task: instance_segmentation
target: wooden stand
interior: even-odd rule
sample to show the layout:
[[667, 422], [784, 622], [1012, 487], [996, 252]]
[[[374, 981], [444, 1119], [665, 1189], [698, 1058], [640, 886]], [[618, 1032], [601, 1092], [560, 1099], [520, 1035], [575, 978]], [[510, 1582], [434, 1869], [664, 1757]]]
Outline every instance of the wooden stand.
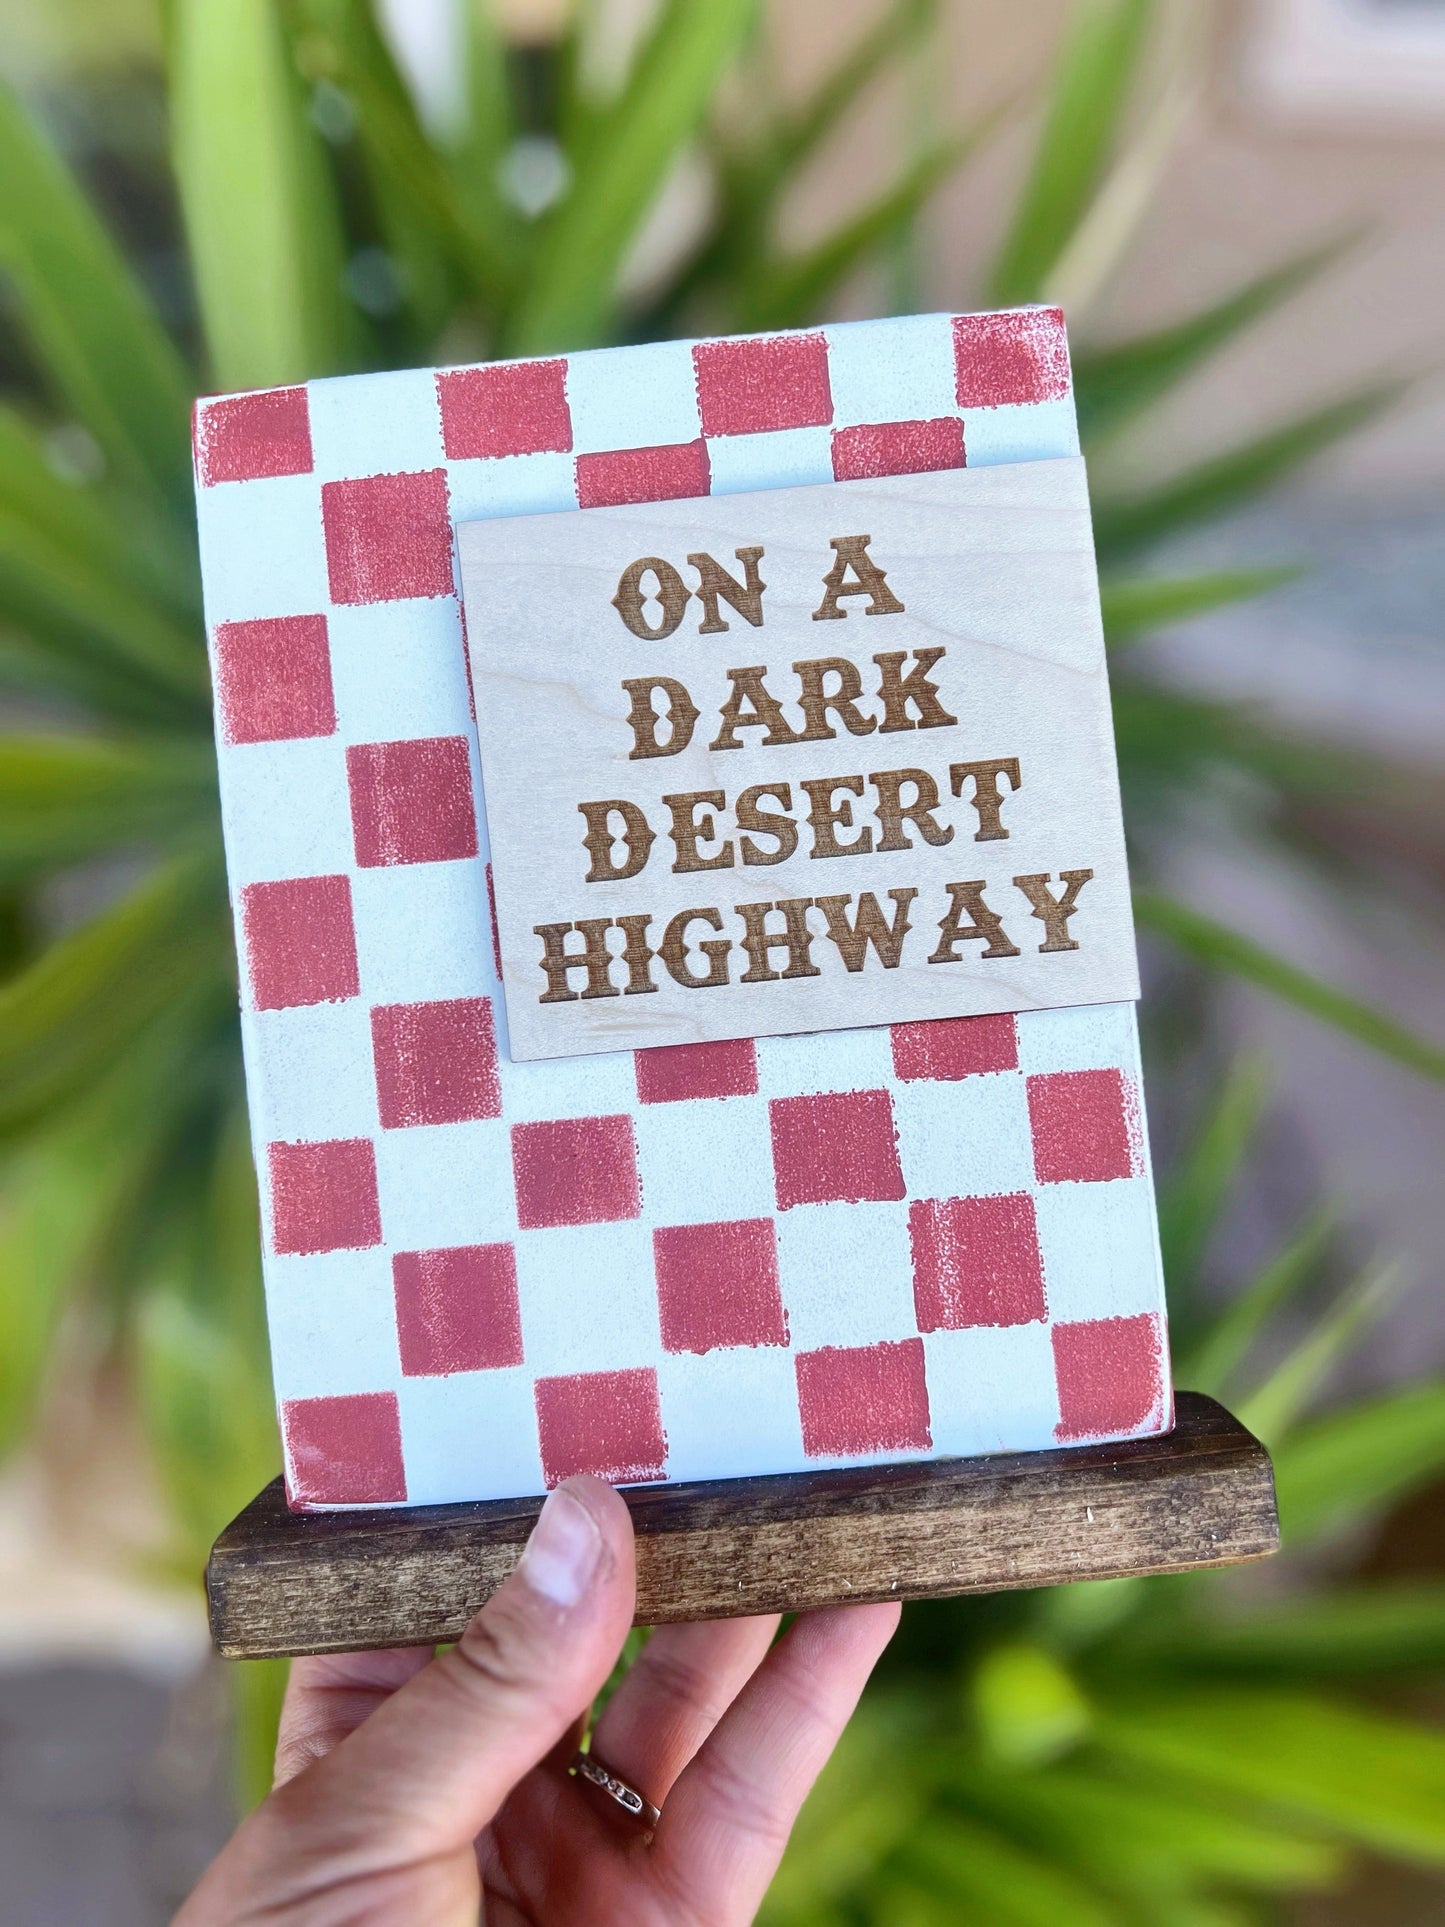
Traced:
[[[852, 1601], [956, 1595], [1233, 1564], [1269, 1555], [1279, 1544], [1272, 1469], [1265, 1448], [1218, 1403], [1200, 1394], [1180, 1393], [1174, 1432], [1151, 1439], [1033, 1453], [626, 1490], [638, 1541], [637, 1621], [643, 1624], [812, 1608]], [[278, 1478], [217, 1538], [206, 1573], [212, 1635], [223, 1656], [246, 1659], [453, 1640], [515, 1565], [542, 1503], [537, 1499], [427, 1508], [298, 1514], [288, 1511]]]

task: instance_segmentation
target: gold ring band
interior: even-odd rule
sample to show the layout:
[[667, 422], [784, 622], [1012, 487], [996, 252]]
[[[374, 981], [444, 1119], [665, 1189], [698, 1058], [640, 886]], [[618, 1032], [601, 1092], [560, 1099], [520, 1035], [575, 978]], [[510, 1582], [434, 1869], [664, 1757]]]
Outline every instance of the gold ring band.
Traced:
[[575, 1774], [606, 1795], [631, 1818], [649, 1830], [655, 1829], [661, 1818], [660, 1809], [645, 1799], [636, 1789], [612, 1772], [593, 1753], [579, 1752], [574, 1759], [572, 1769]]

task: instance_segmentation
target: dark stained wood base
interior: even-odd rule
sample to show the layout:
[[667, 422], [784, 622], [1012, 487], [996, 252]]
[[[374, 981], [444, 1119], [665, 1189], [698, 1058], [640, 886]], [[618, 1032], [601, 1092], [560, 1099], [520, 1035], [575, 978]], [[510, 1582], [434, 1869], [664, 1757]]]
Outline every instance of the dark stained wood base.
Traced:
[[[642, 1624], [811, 1608], [851, 1601], [956, 1595], [1233, 1564], [1269, 1555], [1279, 1544], [1273, 1474], [1265, 1448], [1218, 1403], [1200, 1394], [1180, 1393], [1174, 1431], [1152, 1439], [1031, 1453], [626, 1490], [638, 1541], [637, 1621]], [[217, 1538], [206, 1573], [212, 1635], [221, 1654], [245, 1659], [453, 1640], [515, 1565], [542, 1503], [539, 1498], [444, 1507], [300, 1514], [288, 1511], [278, 1478]]]

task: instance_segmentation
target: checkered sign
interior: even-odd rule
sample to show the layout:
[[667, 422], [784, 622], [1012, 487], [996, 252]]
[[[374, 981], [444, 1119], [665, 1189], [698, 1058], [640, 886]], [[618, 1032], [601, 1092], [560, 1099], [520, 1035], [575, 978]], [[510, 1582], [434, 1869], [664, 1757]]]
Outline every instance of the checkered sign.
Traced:
[[1159, 1259], [1132, 1005], [1105, 1005], [514, 1064], [507, 1050], [452, 525], [462, 520], [1072, 455], [1077, 445], [1062, 316], [1040, 308], [987, 316], [927, 316], [753, 339], [653, 345], [523, 363], [354, 377], [202, 402], [195, 423], [196, 477], [228, 855], [242, 966], [243, 1031], [263, 1206], [268, 1311], [290, 1502], [302, 1508], [439, 1503], [534, 1493], [583, 1468], [617, 1481], [704, 1479], [1156, 1433], [1171, 1422]]

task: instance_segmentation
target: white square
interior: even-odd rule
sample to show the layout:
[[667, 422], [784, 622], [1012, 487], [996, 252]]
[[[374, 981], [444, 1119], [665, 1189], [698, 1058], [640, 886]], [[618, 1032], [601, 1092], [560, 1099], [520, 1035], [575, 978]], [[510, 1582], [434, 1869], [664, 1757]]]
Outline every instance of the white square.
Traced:
[[401, 1378], [390, 1255], [384, 1248], [296, 1256], [270, 1255], [266, 1268], [266, 1304], [277, 1401], [395, 1389]]
[[450, 597], [411, 599], [331, 609], [328, 620], [331, 671], [340, 738], [350, 744], [472, 733], [473, 728], [459, 603]]
[[887, 1088], [894, 1082], [890, 1031], [881, 1027], [761, 1038], [755, 1041], [760, 1091], [768, 1097]]
[[380, 1131], [375, 1141], [382, 1225], [388, 1244], [395, 1249], [416, 1250], [511, 1240], [517, 1232], [509, 1130], [503, 1120], [483, 1120], [445, 1125], [408, 1127]]
[[329, 603], [329, 584], [321, 511], [320, 483], [313, 474], [259, 479], [202, 490], [198, 498], [198, 518], [204, 575], [206, 622], [211, 634], [222, 622], [325, 612]]
[[388, 866], [358, 870], [352, 877], [352, 899], [362, 997], [368, 1004], [443, 1000], [482, 994], [494, 998], [494, 1021], [502, 1015], [502, 1005], [496, 977], [484, 862], [479, 858], [452, 862]]
[[922, 1080], [899, 1085], [894, 1092], [894, 1112], [905, 1183], [910, 1197], [930, 1198], [995, 1195], [1033, 1189], [1035, 1181], [1031, 1137], [1023, 1078], [1015, 1071], [973, 1075], [959, 1080]]
[[403, 1378], [398, 1392], [408, 1504], [440, 1504], [515, 1497], [544, 1491], [531, 1370], [524, 1367], [444, 1376]]
[[226, 827], [227, 866], [233, 893], [252, 882], [344, 873], [354, 865], [355, 856], [344, 746], [337, 736], [225, 747], [217, 755]]
[[965, 458], [969, 467], [974, 467], [1076, 456], [1080, 450], [1072, 396], [1059, 400], [966, 409], [964, 416]]
[[443, 465], [444, 455], [435, 373], [430, 368], [315, 380], [307, 386], [314, 469], [321, 481], [431, 470]]
[[824, 1346], [858, 1346], [913, 1337], [917, 1334], [907, 1222], [908, 1202], [834, 1203], [796, 1206], [775, 1218], [781, 1292], [792, 1347], [799, 1352]]
[[1056, 1445], [1055, 1429], [1060, 1417], [1050, 1329], [1043, 1321], [1023, 1326], [933, 1332], [923, 1336], [934, 1453], [941, 1457], [1045, 1449]]
[[835, 325], [826, 330], [829, 347], [829, 375], [836, 427], [928, 419], [958, 415], [952, 317], [945, 313], [878, 321]]
[[707, 444], [712, 494], [718, 495], [786, 486], [803, 486], [833, 481], [831, 449], [832, 432], [825, 426], [709, 438]]
[[1135, 1010], [1133, 1004], [1102, 1004], [1022, 1012], [1015, 1017], [1020, 1072], [1029, 1075], [1088, 1069], [1119, 1068], [1138, 1079], [1138, 1049]]
[[525, 455], [459, 460], [448, 464], [450, 514], [454, 522], [504, 515], [559, 512], [576, 508], [575, 463], [571, 454], [539, 453]]
[[[585, 1059], [556, 1059], [518, 1064], [503, 1054], [499, 1064], [505, 1114], [514, 1123], [632, 1112], [638, 1107], [633, 1053], [599, 1054]], [[495, 1012], [500, 1022], [504, 1014], [500, 1001]]]
[[372, 1058], [369, 1008], [360, 998], [344, 1002], [248, 1013], [252, 1066], [258, 1084], [257, 1127], [264, 1140], [309, 1141], [372, 1136], [378, 1128], [377, 1103]]
[[794, 1358], [790, 1351], [774, 1347], [737, 1347], [698, 1356], [665, 1356], [657, 1368], [663, 1428], [667, 1439], [669, 1477], [676, 1480], [737, 1478], [773, 1472], [781, 1466], [802, 1464], [803, 1455]]
[[650, 1228], [639, 1220], [623, 1222], [523, 1231], [516, 1241], [516, 1258], [525, 1361], [536, 1377], [655, 1365], [661, 1351], [658, 1304]]
[[571, 414], [575, 454], [686, 443], [696, 440], [702, 434], [691, 345], [682, 341], [599, 350], [568, 359], [567, 394]]
[[1050, 1318], [1056, 1323], [1158, 1312], [1163, 1309], [1163, 1286], [1152, 1187], [1147, 1176], [1093, 1183], [1063, 1183], [1037, 1186], [1034, 1197]]
[[649, 1222], [656, 1225], [711, 1223], [770, 1216], [777, 1209], [767, 1108], [762, 1099], [736, 1098], [643, 1105], [637, 1108], [634, 1120], [644, 1210]]

